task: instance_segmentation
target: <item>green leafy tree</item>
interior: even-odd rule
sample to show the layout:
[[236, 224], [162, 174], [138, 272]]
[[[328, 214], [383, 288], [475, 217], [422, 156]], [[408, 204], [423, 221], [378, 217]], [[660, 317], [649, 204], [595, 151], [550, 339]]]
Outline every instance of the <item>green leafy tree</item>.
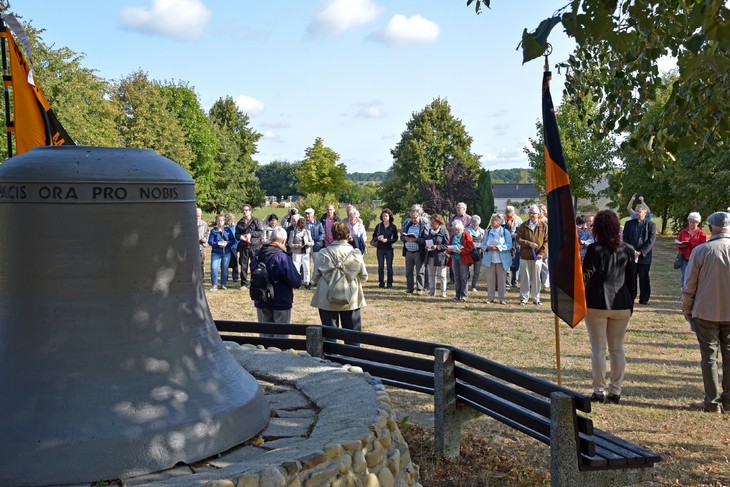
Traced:
[[[713, 212], [727, 207], [727, 190], [730, 179], [730, 156], [727, 151], [718, 153], [701, 144], [689, 149], [680, 150], [674, 158], [665, 159], [655, 152], [648, 152], [627, 143], [622, 146], [623, 158], [623, 169], [614, 173], [610, 179], [609, 193], [622, 212], [626, 211], [626, 204], [634, 193], [642, 193], [653, 214], [662, 217], [661, 233], [665, 233], [669, 227], [676, 231], [685, 226], [688, 213], [692, 211], [698, 211], [703, 215], [708, 215]], [[649, 104], [642, 124], [654, 124], [657, 118], [661, 117], [665, 98], [671, 96], [667, 90], [658, 94], [657, 102]], [[723, 144], [730, 142], [730, 134], [726, 134]]]
[[253, 160], [253, 156], [257, 151], [257, 142], [263, 136], [249, 127], [249, 117], [239, 109], [231, 97], [227, 96], [216, 101], [209, 111], [209, 116], [215, 131], [219, 145], [219, 152], [216, 157], [216, 168], [214, 181], [215, 195], [215, 204], [218, 208], [233, 209], [238, 208], [244, 203], [255, 205], [261, 204], [265, 196], [254, 173], [259, 165]]
[[368, 173], [356, 172], [347, 174], [347, 178], [353, 181], [358, 182], [365, 182], [382, 181], [386, 176], [386, 171], [376, 171], [378, 172]]
[[[573, 54], [559, 67], [567, 69], [565, 91], [574, 101], [590, 99], [597, 103], [598, 115], [592, 119], [600, 133], [629, 130], [632, 134], [631, 144], [648, 152], [657, 152], [659, 157], [650, 160], [659, 165], [682, 149], [693, 149], [699, 143], [703, 149], [716, 153], [726, 152], [726, 135], [730, 130], [730, 98], [727, 94], [730, 87], [730, 11], [727, 2], [690, 0], [574, 0], [547, 18], [533, 31], [524, 30], [521, 45], [525, 62], [543, 55], [552, 29], [560, 23], [567, 34], [575, 39], [578, 45]], [[648, 103], [657, 100], [657, 94], [667, 86], [657, 67], [657, 61], [664, 55], [675, 56], [678, 62], [678, 80], [671, 85], [669, 95], [659, 106], [658, 116], [654, 124], [640, 124]], [[473, 4], [478, 14], [483, 6], [489, 7], [490, 0], [467, 0], [467, 5]]]
[[366, 201], [369, 205], [374, 199], [379, 199], [379, 187], [373, 183], [361, 184], [351, 181], [346, 181], [344, 189], [339, 195], [339, 201], [346, 203], [361, 204]]
[[[299, 208], [313, 208], [315, 211], [315, 218], [318, 218], [325, 213], [326, 207], [329, 204], [337, 205], [337, 201], [336, 196], [333, 194], [308, 193], [305, 197], [299, 198], [298, 203]], [[344, 217], [343, 212], [339, 212], [339, 217]]]
[[296, 174], [299, 164], [285, 161], [273, 161], [267, 164], [259, 166], [256, 170], [255, 174], [259, 181], [262, 189], [266, 195], [277, 197], [295, 195], [297, 192], [297, 183]]
[[117, 126], [124, 146], [129, 147], [153, 149], [163, 156], [167, 157], [181, 165], [184, 169], [189, 169], [193, 159], [193, 154], [189, 146], [185, 142], [185, 135], [174, 114], [167, 109], [167, 102], [158, 84], [148, 79], [147, 74], [141, 71], [137, 71], [120, 80], [117, 84], [112, 100], [119, 105], [121, 110], [117, 120]]
[[474, 170], [457, 159], [445, 168], [445, 176], [442, 182], [423, 182], [420, 186], [420, 191], [424, 201], [423, 208], [428, 214], [440, 214], [446, 219], [450, 214], [454, 213], [457, 203], [462, 202], [466, 203], [468, 208], [474, 208], [478, 199]]
[[338, 164], [340, 157], [334, 150], [324, 145], [323, 140], [318, 137], [312, 146], [305, 150], [305, 158], [301, 162], [296, 173], [297, 177], [299, 190], [306, 195], [310, 193], [331, 194], [339, 194], [345, 186], [346, 178], [346, 166], [342, 163]]
[[185, 82], [166, 82], [161, 87], [161, 92], [166, 101], [166, 108], [175, 115], [177, 122], [185, 135], [185, 141], [192, 151], [194, 157], [190, 165], [189, 170], [195, 182], [198, 201], [203, 206], [208, 206], [214, 183], [216, 166], [215, 158], [218, 147], [218, 139], [214, 132], [210, 121], [200, 104], [198, 94]]
[[[578, 111], [570, 99], [564, 97], [563, 102], [556, 110], [556, 114], [566, 166], [571, 184], [571, 192], [574, 198], [585, 198], [595, 202], [599, 195], [592, 190], [597, 182], [613, 168], [618, 148], [614, 140], [610, 137], [598, 136], [585, 122], [579, 115]], [[529, 139], [529, 146], [525, 147], [523, 151], [527, 154], [535, 185], [540, 193], [545, 194], [545, 180], [546, 176], [545, 165], [544, 136], [542, 122], [538, 121], [536, 125], [537, 137]]]
[[478, 198], [474, 208], [474, 212], [482, 217], [481, 226], [486, 229], [489, 225], [489, 219], [494, 212], [495, 209], [494, 198], [492, 187], [492, 181], [490, 171], [482, 169], [480, 172], [477, 185]]
[[532, 169], [513, 168], [515, 169], [495, 169], [490, 171], [490, 176], [493, 184], [530, 184], [533, 182], [532, 175]]
[[446, 169], [458, 159], [476, 182], [479, 157], [471, 152], [472, 138], [467, 132], [463, 123], [452, 115], [450, 107], [446, 99], [437, 98], [419, 112], [413, 114], [395, 148], [391, 150], [394, 161], [389, 176], [383, 183], [382, 194], [387, 206], [397, 213], [405, 213], [414, 202], [414, 195], [419, 194], [422, 183], [431, 183], [440, 188], [445, 182]]
[[55, 114], [69, 134], [77, 144], [103, 146], [120, 146], [121, 142], [117, 128], [119, 106], [110, 99], [113, 88], [108, 81], [96, 75], [93, 70], [82, 66], [85, 55], [64, 47], [57, 48], [46, 44], [42, 39], [43, 30], [36, 29], [28, 22], [24, 26], [29, 39], [34, 60], [33, 71], [36, 80], [49, 102]]

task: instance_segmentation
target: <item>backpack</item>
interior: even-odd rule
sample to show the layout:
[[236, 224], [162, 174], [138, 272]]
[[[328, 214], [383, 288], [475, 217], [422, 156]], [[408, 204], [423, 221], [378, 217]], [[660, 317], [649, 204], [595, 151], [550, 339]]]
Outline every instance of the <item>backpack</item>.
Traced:
[[337, 305], [345, 305], [351, 302], [352, 296], [358, 292], [358, 284], [355, 276], [351, 277], [347, 275], [344, 269], [345, 263], [349, 257], [356, 255], [354, 249], [340, 261], [335, 263], [335, 267], [330, 277], [326, 297], [329, 303]]
[[249, 293], [251, 298], [254, 302], [265, 303], [272, 303], [274, 299], [274, 288], [270, 278], [269, 271], [265, 261], [260, 261], [251, 274], [249, 285]]

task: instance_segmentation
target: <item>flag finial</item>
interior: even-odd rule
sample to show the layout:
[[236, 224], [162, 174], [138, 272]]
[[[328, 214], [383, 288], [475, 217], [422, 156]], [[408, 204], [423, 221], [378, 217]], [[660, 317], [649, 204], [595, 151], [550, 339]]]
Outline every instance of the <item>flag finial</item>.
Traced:
[[548, 56], [552, 53], [552, 45], [548, 42], [547, 45], [543, 55], [545, 59], [544, 70], [546, 72], [550, 71], [549, 66]]

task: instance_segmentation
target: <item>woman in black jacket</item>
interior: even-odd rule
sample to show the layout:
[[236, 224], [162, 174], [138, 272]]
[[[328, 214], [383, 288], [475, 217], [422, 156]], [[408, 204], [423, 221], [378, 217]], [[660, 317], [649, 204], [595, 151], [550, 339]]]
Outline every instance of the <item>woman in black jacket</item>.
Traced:
[[[594, 243], [587, 248], [583, 264], [583, 274], [587, 306], [585, 321], [591, 344], [592, 354], [593, 390], [591, 401], [619, 403], [621, 395], [626, 362], [623, 345], [626, 329], [633, 310], [633, 305], [636, 294], [636, 269], [634, 248], [630, 245], [622, 242], [620, 236], [620, 225], [618, 217], [612, 210], [602, 210], [595, 217], [593, 228]], [[606, 388], [606, 351], [607, 347], [611, 365], [611, 377], [610, 382]]]
[[437, 214], [430, 217], [430, 228], [425, 229], [421, 232], [421, 236], [417, 239], [417, 243], [424, 246], [427, 251], [427, 257], [426, 262], [428, 270], [429, 286], [429, 296], [435, 296], [436, 290], [436, 277], [440, 275], [441, 289], [441, 297], [446, 298], [447, 269], [446, 262], [448, 256], [445, 251], [449, 243], [449, 235], [441, 216]]
[[[377, 242], [377, 251], [379, 286], [381, 288], [385, 287], [392, 288], [393, 280], [393, 257], [394, 255], [393, 244], [398, 241], [398, 231], [397, 226], [393, 223], [394, 216], [391, 210], [387, 208], [381, 211], [380, 220], [382, 221], [376, 227], [373, 234], [373, 240]], [[387, 285], [384, 278], [384, 264], [387, 263]]]

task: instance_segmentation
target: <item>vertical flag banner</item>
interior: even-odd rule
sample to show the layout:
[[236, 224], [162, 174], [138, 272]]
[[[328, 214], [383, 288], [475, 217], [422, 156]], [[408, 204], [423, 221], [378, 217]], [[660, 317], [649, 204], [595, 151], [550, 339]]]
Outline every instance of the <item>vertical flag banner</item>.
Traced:
[[1, 29], [0, 37], [7, 40], [10, 75], [4, 77], [4, 86], [12, 88], [13, 122], [7, 126], [7, 132], [14, 132], [15, 138], [16, 154], [21, 154], [36, 146], [57, 145], [74, 145], [73, 141], [57, 119], [44, 95], [35, 82], [31, 68], [23, 57], [19, 48], [13, 36], [8, 29]]
[[574, 328], [585, 316], [587, 307], [583, 282], [579, 243], [575, 221], [575, 215], [569, 181], [549, 86], [551, 71], [545, 71], [542, 84], [542, 107], [545, 147], [546, 186], [548, 215], [548, 261], [551, 285], [551, 306], [553, 313], [569, 325]]

